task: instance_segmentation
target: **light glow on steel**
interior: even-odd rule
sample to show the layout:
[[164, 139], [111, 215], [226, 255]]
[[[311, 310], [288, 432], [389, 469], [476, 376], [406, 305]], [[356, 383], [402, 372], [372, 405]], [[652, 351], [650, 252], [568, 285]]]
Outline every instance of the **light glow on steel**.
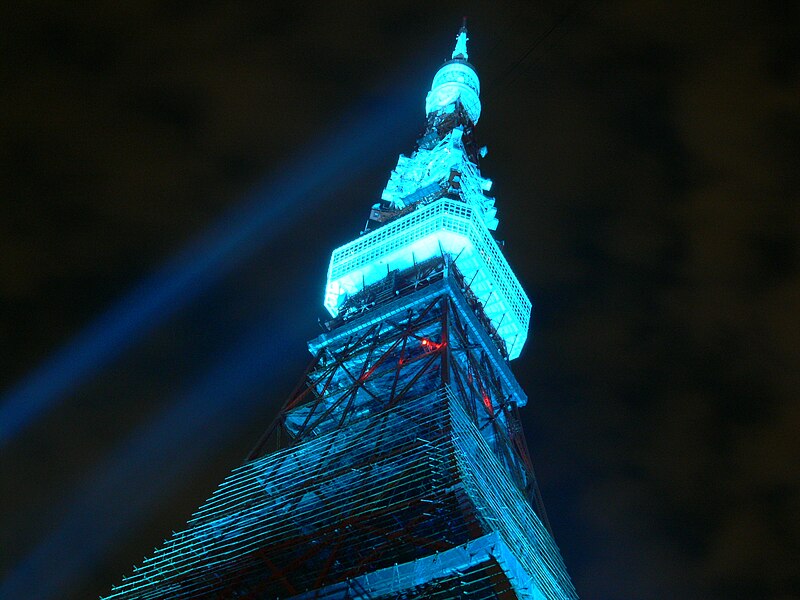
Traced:
[[[426, 101], [426, 112], [444, 120], [464, 109], [469, 120], [441, 133], [429, 121], [428, 136], [435, 136], [434, 143], [420, 143], [411, 156], [400, 156], [381, 196], [381, 201], [399, 216], [334, 250], [330, 262], [323, 304], [335, 318], [345, 302], [366, 287], [383, 279], [393, 270], [403, 270], [435, 256], [447, 253], [454, 260], [507, 349], [509, 360], [518, 357], [527, 338], [531, 309], [531, 303], [491, 234], [498, 224], [494, 198], [488, 195], [493, 181], [481, 175], [474, 149], [471, 154], [467, 149], [471, 141], [471, 127], [480, 117], [480, 83], [476, 72], [467, 61], [467, 33], [463, 26], [458, 35], [452, 58], [437, 71]], [[372, 211], [380, 212], [382, 204], [375, 204]]]
[[401, 270], [444, 252], [450, 254], [481, 303], [488, 318], [506, 343], [510, 360], [518, 357], [527, 337], [531, 308], [531, 303], [486, 226], [483, 217], [470, 205], [458, 200], [444, 198], [423, 207], [354, 240], [334, 251], [330, 262], [324, 304], [332, 316], [336, 316], [345, 300], [365, 287], [384, 278], [390, 270]]

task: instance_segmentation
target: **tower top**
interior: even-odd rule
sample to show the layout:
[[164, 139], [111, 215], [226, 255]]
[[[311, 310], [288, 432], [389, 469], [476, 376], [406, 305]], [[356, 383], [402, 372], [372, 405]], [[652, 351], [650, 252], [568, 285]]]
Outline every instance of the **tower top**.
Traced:
[[479, 99], [480, 89], [480, 83], [477, 73], [472, 65], [468, 61], [467, 43], [468, 39], [465, 19], [457, 35], [455, 47], [452, 54], [451, 60], [447, 61], [435, 74], [430, 91], [426, 98], [426, 114], [430, 115], [439, 112], [451, 112], [457, 100], [463, 106], [473, 123], [477, 123], [481, 112], [481, 104]]
[[451, 57], [453, 59], [461, 59], [468, 60], [467, 43], [468, 40], [466, 22], [466, 17], [464, 17], [462, 25], [456, 37], [456, 44]]
[[411, 156], [400, 156], [378, 203], [373, 204], [367, 224], [360, 237], [334, 250], [329, 266], [324, 304], [334, 319], [349, 320], [374, 306], [363, 303], [377, 290], [373, 285], [387, 285], [407, 269], [415, 269], [426, 260], [447, 257], [464, 277], [476, 305], [487, 320], [485, 328], [503, 357], [512, 360], [519, 355], [527, 337], [531, 303], [491, 233], [498, 225], [494, 198], [489, 195], [493, 182], [481, 175], [477, 159], [482, 155], [474, 139], [474, 129], [481, 112], [479, 79], [474, 67], [467, 60], [467, 30], [463, 24], [456, 37], [453, 55], [437, 71], [426, 99], [427, 127]]

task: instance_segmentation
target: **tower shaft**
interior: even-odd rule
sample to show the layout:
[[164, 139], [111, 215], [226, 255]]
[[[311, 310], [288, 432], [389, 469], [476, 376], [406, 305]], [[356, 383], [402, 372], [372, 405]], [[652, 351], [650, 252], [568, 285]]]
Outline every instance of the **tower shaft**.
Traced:
[[477, 163], [484, 152], [476, 146], [472, 132], [481, 112], [478, 76], [467, 60], [467, 31], [461, 28], [452, 58], [437, 73], [426, 102], [427, 128], [411, 157], [401, 157], [361, 236], [332, 253], [324, 303], [333, 318], [309, 345], [313, 358], [299, 384], [244, 464], [235, 470], [189, 520], [108, 597], [141, 600], [207, 598], [488, 598], [577, 599], [549, 528], [517, 412], [528, 401], [508, 365], [525, 343], [531, 305], [490, 232], [498, 225], [489, 180], [482, 177]]

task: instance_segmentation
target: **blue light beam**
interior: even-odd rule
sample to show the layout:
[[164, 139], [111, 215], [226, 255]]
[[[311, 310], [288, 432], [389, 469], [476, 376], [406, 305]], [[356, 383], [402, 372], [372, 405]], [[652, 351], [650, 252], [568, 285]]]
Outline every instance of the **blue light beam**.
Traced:
[[123, 353], [155, 326], [161, 323], [200, 295], [243, 259], [257, 251], [280, 230], [317, 205], [337, 187], [377, 164], [382, 153], [373, 151], [375, 147], [395, 135], [411, 131], [417, 116], [408, 108], [414, 106], [414, 95], [418, 94], [413, 85], [398, 86], [399, 91], [380, 99], [382, 104], [356, 108], [364, 114], [354, 122], [340, 122], [333, 131], [298, 154], [298, 158], [286, 165], [279, 176], [263, 181], [244, 201], [229, 212], [116, 304], [63, 346], [51, 357], [4, 394], [0, 400], [0, 449], [12, 441], [38, 418]]
[[152, 422], [144, 425], [111, 453], [77, 486], [65, 504], [61, 523], [11, 570], [0, 586], [0, 598], [25, 598], [29, 600], [56, 600], [68, 597], [110, 550], [128, 536], [147, 515], [210, 459], [219, 446], [229, 440], [251, 417], [264, 396], [254, 391], [264, 389], [275, 373], [287, 369], [285, 347], [295, 342], [296, 323], [304, 306], [301, 302], [286, 314], [270, 315], [254, 325], [222, 358], [183, 393], [167, 404], [167, 408]]

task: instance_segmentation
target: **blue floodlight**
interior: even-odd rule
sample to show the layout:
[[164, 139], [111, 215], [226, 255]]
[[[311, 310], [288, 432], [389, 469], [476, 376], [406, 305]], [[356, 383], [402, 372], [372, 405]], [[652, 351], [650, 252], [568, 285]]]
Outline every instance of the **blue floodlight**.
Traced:
[[303, 150], [280, 170], [280, 175], [265, 180], [248, 197], [110, 309], [63, 346], [51, 357], [0, 397], [0, 448], [8, 443], [35, 420], [119, 356], [154, 327], [174, 314], [219, 280], [244, 258], [254, 253], [281, 230], [328, 197], [333, 189], [375, 165], [381, 153], [374, 151], [375, 145], [395, 134], [412, 130], [414, 121], [411, 109], [414, 86], [402, 85], [381, 104], [355, 108], [361, 116], [355, 123], [344, 118], [334, 130]]

